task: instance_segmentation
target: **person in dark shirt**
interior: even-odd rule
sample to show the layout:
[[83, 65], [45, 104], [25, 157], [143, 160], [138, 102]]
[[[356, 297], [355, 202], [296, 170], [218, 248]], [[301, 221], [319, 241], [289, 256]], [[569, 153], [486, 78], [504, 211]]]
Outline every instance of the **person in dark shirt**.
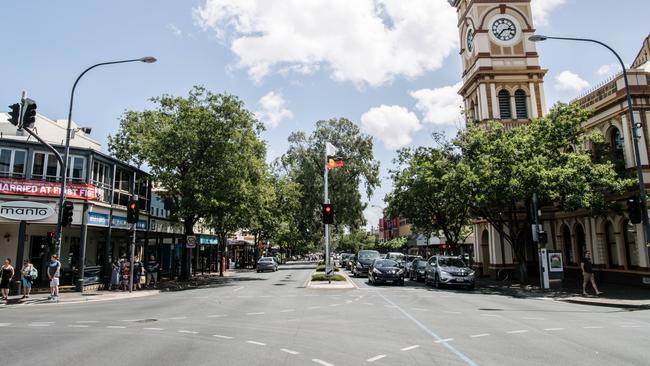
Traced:
[[148, 288], [151, 284], [154, 288], [157, 283], [157, 276], [160, 265], [153, 255], [151, 255], [146, 263], [145, 267], [146, 271], [146, 285]]
[[586, 286], [590, 281], [594, 289], [597, 295], [604, 293], [599, 291], [595, 282], [592, 263], [591, 258], [590, 251], [585, 251], [584, 256], [582, 260], [581, 266], [583, 277], [583, 295], [587, 297]]

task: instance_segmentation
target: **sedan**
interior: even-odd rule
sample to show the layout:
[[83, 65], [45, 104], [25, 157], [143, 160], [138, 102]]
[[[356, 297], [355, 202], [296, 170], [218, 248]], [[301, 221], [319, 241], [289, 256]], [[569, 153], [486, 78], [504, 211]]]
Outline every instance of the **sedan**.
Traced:
[[258, 260], [256, 269], [258, 273], [266, 270], [270, 270], [274, 272], [278, 270], [278, 264], [275, 259], [276, 258], [270, 257], [263, 257]]
[[378, 283], [393, 283], [401, 285], [404, 285], [405, 270], [399, 267], [397, 261], [386, 259], [376, 259], [370, 267], [368, 274], [369, 282], [374, 285]]
[[416, 259], [412, 261], [409, 267], [409, 279], [418, 281], [418, 282], [423, 280], [425, 276], [427, 264], [427, 260], [421, 259]]

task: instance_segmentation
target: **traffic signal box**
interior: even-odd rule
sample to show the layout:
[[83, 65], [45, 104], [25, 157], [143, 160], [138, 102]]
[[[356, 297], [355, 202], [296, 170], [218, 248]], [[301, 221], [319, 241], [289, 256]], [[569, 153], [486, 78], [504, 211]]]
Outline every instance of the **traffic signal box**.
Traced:
[[334, 220], [334, 212], [332, 204], [323, 204], [322, 207], [322, 212], [323, 220], [324, 224], [333, 224]]
[[137, 201], [133, 200], [130, 200], [127, 207], [127, 222], [133, 224], [138, 222], [139, 220], [139, 214], [138, 205]]
[[73, 216], [74, 204], [70, 201], [64, 201], [62, 209], [61, 224], [63, 227], [67, 226], [71, 224], [73, 220]]

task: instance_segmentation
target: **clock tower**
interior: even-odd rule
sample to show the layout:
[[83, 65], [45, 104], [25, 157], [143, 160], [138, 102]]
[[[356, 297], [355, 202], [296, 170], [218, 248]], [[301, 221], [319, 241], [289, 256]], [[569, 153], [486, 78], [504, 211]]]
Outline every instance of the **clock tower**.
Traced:
[[462, 95], [468, 122], [473, 121], [500, 120], [507, 126], [512, 127], [526, 123], [535, 118], [542, 117], [545, 109], [545, 100], [543, 88], [543, 78], [547, 70], [540, 67], [535, 44], [527, 39], [534, 34], [530, 0], [448, 0], [457, 9], [460, 40], [460, 53], [463, 64], [463, 85], [458, 93]]

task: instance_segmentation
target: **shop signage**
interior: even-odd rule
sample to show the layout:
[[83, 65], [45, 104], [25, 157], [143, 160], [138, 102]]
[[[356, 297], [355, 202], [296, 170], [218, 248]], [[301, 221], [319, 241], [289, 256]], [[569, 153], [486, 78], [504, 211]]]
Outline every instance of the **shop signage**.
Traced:
[[[0, 178], [0, 194], [11, 195], [40, 196], [38, 197], [60, 197], [60, 183], [44, 181], [26, 180], [7, 178]], [[95, 200], [100, 199], [103, 195], [103, 190], [99, 189], [92, 185], [88, 184], [68, 183], [66, 186], [66, 198], [89, 200]]]
[[0, 216], [8, 219], [20, 221], [33, 221], [45, 219], [54, 214], [54, 209], [47, 205], [41, 203], [26, 201], [12, 201], [0, 203]]
[[202, 235], [200, 236], [199, 237], [199, 244], [202, 245], [218, 245], [218, 238], [209, 236]]
[[186, 244], [186, 248], [187, 248], [191, 249], [196, 247], [196, 236], [194, 236], [188, 235], [187, 238]]
[[[88, 224], [92, 226], [103, 226], [107, 227], [109, 222], [108, 215], [99, 213], [91, 212], [90, 211]], [[113, 227], [118, 228], [129, 228], [126, 217], [117, 216], [113, 216], [112, 221]], [[136, 226], [137, 230], [147, 230], [147, 222], [143, 220], [139, 220]]]

